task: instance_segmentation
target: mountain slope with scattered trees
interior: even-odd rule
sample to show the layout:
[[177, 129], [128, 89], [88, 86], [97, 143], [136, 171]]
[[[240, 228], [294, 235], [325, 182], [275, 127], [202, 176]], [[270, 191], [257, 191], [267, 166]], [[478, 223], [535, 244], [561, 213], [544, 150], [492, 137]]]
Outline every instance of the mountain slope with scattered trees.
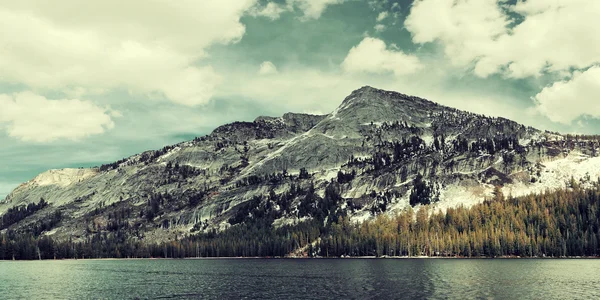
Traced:
[[337, 216], [337, 220], [323, 223], [320, 219], [277, 228], [270, 226], [268, 217], [259, 216], [220, 232], [213, 230], [179, 240], [162, 243], [143, 242], [116, 236], [94, 235], [83, 241], [56, 241], [47, 236], [17, 235], [11, 232], [0, 234], [0, 259], [103, 258], [111, 257], [122, 258], [162, 257], [167, 258], [201, 257], [304, 256], [338, 257], [343, 256], [430, 256], [453, 257], [552, 257], [597, 256], [600, 252], [600, 184], [595, 182], [593, 188], [583, 189], [574, 181], [574, 186], [557, 191], [515, 198], [505, 198], [499, 189], [493, 197], [469, 208], [459, 207], [432, 213], [429, 206], [424, 206], [416, 211], [408, 208], [392, 216], [381, 214], [371, 220], [360, 223], [353, 222], [346, 216]]
[[[483, 201], [502, 193], [509, 200], [495, 201], [507, 205], [521, 196], [564, 190], [584, 192], [596, 188], [595, 178], [600, 177], [599, 137], [593, 136], [574, 136], [542, 131], [502, 118], [489, 117], [458, 110], [416, 97], [364, 86], [351, 93], [333, 113], [320, 116], [290, 113], [277, 117], [259, 117], [253, 122], [236, 122], [218, 127], [208, 135], [153, 151], [148, 151], [94, 168], [50, 170], [21, 185], [0, 202], [0, 232], [5, 245], [13, 245], [9, 258], [54, 257], [243, 256], [280, 256], [302, 253], [313, 255], [530, 255], [572, 255], [583, 252], [550, 250], [523, 252], [521, 248], [505, 248], [507, 217], [498, 212], [499, 221], [485, 220], [481, 227], [468, 227], [464, 224], [414, 224], [395, 234], [394, 243], [372, 236], [371, 228], [381, 228], [381, 234], [399, 218], [419, 220], [419, 215], [429, 215], [428, 222], [442, 218], [469, 218], [472, 211], [491, 204]], [[596, 227], [586, 230], [578, 227], [559, 232], [568, 245], [577, 231], [577, 240], [591, 243]], [[557, 242], [556, 232], [532, 235], [530, 227], [524, 226], [523, 239], [533, 249], [531, 237], [535, 239], [535, 245]], [[517, 222], [537, 222], [537, 219], [511, 219], [512, 233]], [[515, 214], [522, 206], [502, 208]], [[482, 245], [493, 238], [494, 250]]]

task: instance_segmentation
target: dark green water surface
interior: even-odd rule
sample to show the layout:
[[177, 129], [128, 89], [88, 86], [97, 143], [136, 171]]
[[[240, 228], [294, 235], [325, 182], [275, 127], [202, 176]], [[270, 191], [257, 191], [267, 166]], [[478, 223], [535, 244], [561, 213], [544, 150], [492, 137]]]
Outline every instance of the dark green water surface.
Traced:
[[491, 259], [250, 259], [216, 259], [212, 260], [76, 260], [62, 261], [0, 262], [0, 299], [225, 299], [577, 299], [600, 299], [600, 260], [581, 259], [577, 260]]

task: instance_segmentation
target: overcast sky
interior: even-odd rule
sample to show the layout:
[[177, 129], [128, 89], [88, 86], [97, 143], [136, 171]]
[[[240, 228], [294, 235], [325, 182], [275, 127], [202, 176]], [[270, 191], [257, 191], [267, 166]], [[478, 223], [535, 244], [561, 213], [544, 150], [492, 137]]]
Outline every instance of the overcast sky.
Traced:
[[600, 133], [600, 33], [600, 0], [529, 0], [525, 2], [501, 0], [419, 0], [415, 1], [375, 0], [177, 0], [84, 1], [76, 0], [23, 0], [0, 2], [0, 188], [0, 200], [19, 184], [48, 169], [97, 165], [206, 134], [219, 125], [236, 120], [251, 120], [260, 115], [280, 115], [286, 112], [329, 113], [352, 91], [366, 85], [417, 95], [446, 105], [489, 115], [502, 116], [543, 129], [566, 132]]

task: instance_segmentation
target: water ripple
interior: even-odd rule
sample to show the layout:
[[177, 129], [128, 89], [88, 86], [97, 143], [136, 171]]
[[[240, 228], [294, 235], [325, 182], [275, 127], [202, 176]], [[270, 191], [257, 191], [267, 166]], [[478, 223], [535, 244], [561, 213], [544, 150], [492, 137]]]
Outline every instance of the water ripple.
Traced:
[[308, 260], [300, 259], [225, 259], [221, 260], [98, 260], [15, 262], [0, 262], [0, 298], [7, 299], [600, 299], [600, 260], [537, 260], [533, 259], [513, 260], [471, 259], [397, 259], [345, 259], [341, 260], [319, 259]]

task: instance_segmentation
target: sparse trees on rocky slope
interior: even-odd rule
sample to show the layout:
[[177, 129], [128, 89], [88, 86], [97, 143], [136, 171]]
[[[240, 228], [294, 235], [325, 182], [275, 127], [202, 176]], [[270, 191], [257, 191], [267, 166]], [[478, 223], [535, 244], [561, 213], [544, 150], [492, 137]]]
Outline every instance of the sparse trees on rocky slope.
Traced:
[[[83, 242], [55, 241], [48, 237], [29, 234], [17, 234], [11, 231], [0, 235], [0, 259], [132, 257], [254, 256], [283, 256], [291, 253], [326, 256], [362, 256], [369, 255], [416, 256], [420, 255], [435, 256], [487, 257], [508, 256], [533, 257], [596, 256], [600, 253], [600, 185], [596, 184], [594, 188], [584, 190], [576, 185], [568, 189], [536, 195], [506, 199], [497, 191], [493, 198], [469, 208], [462, 207], [450, 208], [445, 212], [432, 212], [428, 206], [420, 206], [416, 212], [411, 208], [393, 216], [381, 214], [372, 220], [361, 223], [353, 223], [346, 215], [336, 215], [329, 204], [339, 201], [334, 185], [328, 188], [328, 193], [322, 201], [308, 191], [305, 196], [320, 204], [312, 208], [323, 210], [330, 222], [323, 222], [322, 215], [297, 224], [273, 228], [268, 217], [263, 215], [250, 219], [242, 214], [231, 228], [221, 232], [211, 231], [163, 244], [148, 243], [118, 234], [96, 233]], [[253, 207], [249, 213], [259, 213]], [[258, 198], [254, 204], [262, 205]]]

